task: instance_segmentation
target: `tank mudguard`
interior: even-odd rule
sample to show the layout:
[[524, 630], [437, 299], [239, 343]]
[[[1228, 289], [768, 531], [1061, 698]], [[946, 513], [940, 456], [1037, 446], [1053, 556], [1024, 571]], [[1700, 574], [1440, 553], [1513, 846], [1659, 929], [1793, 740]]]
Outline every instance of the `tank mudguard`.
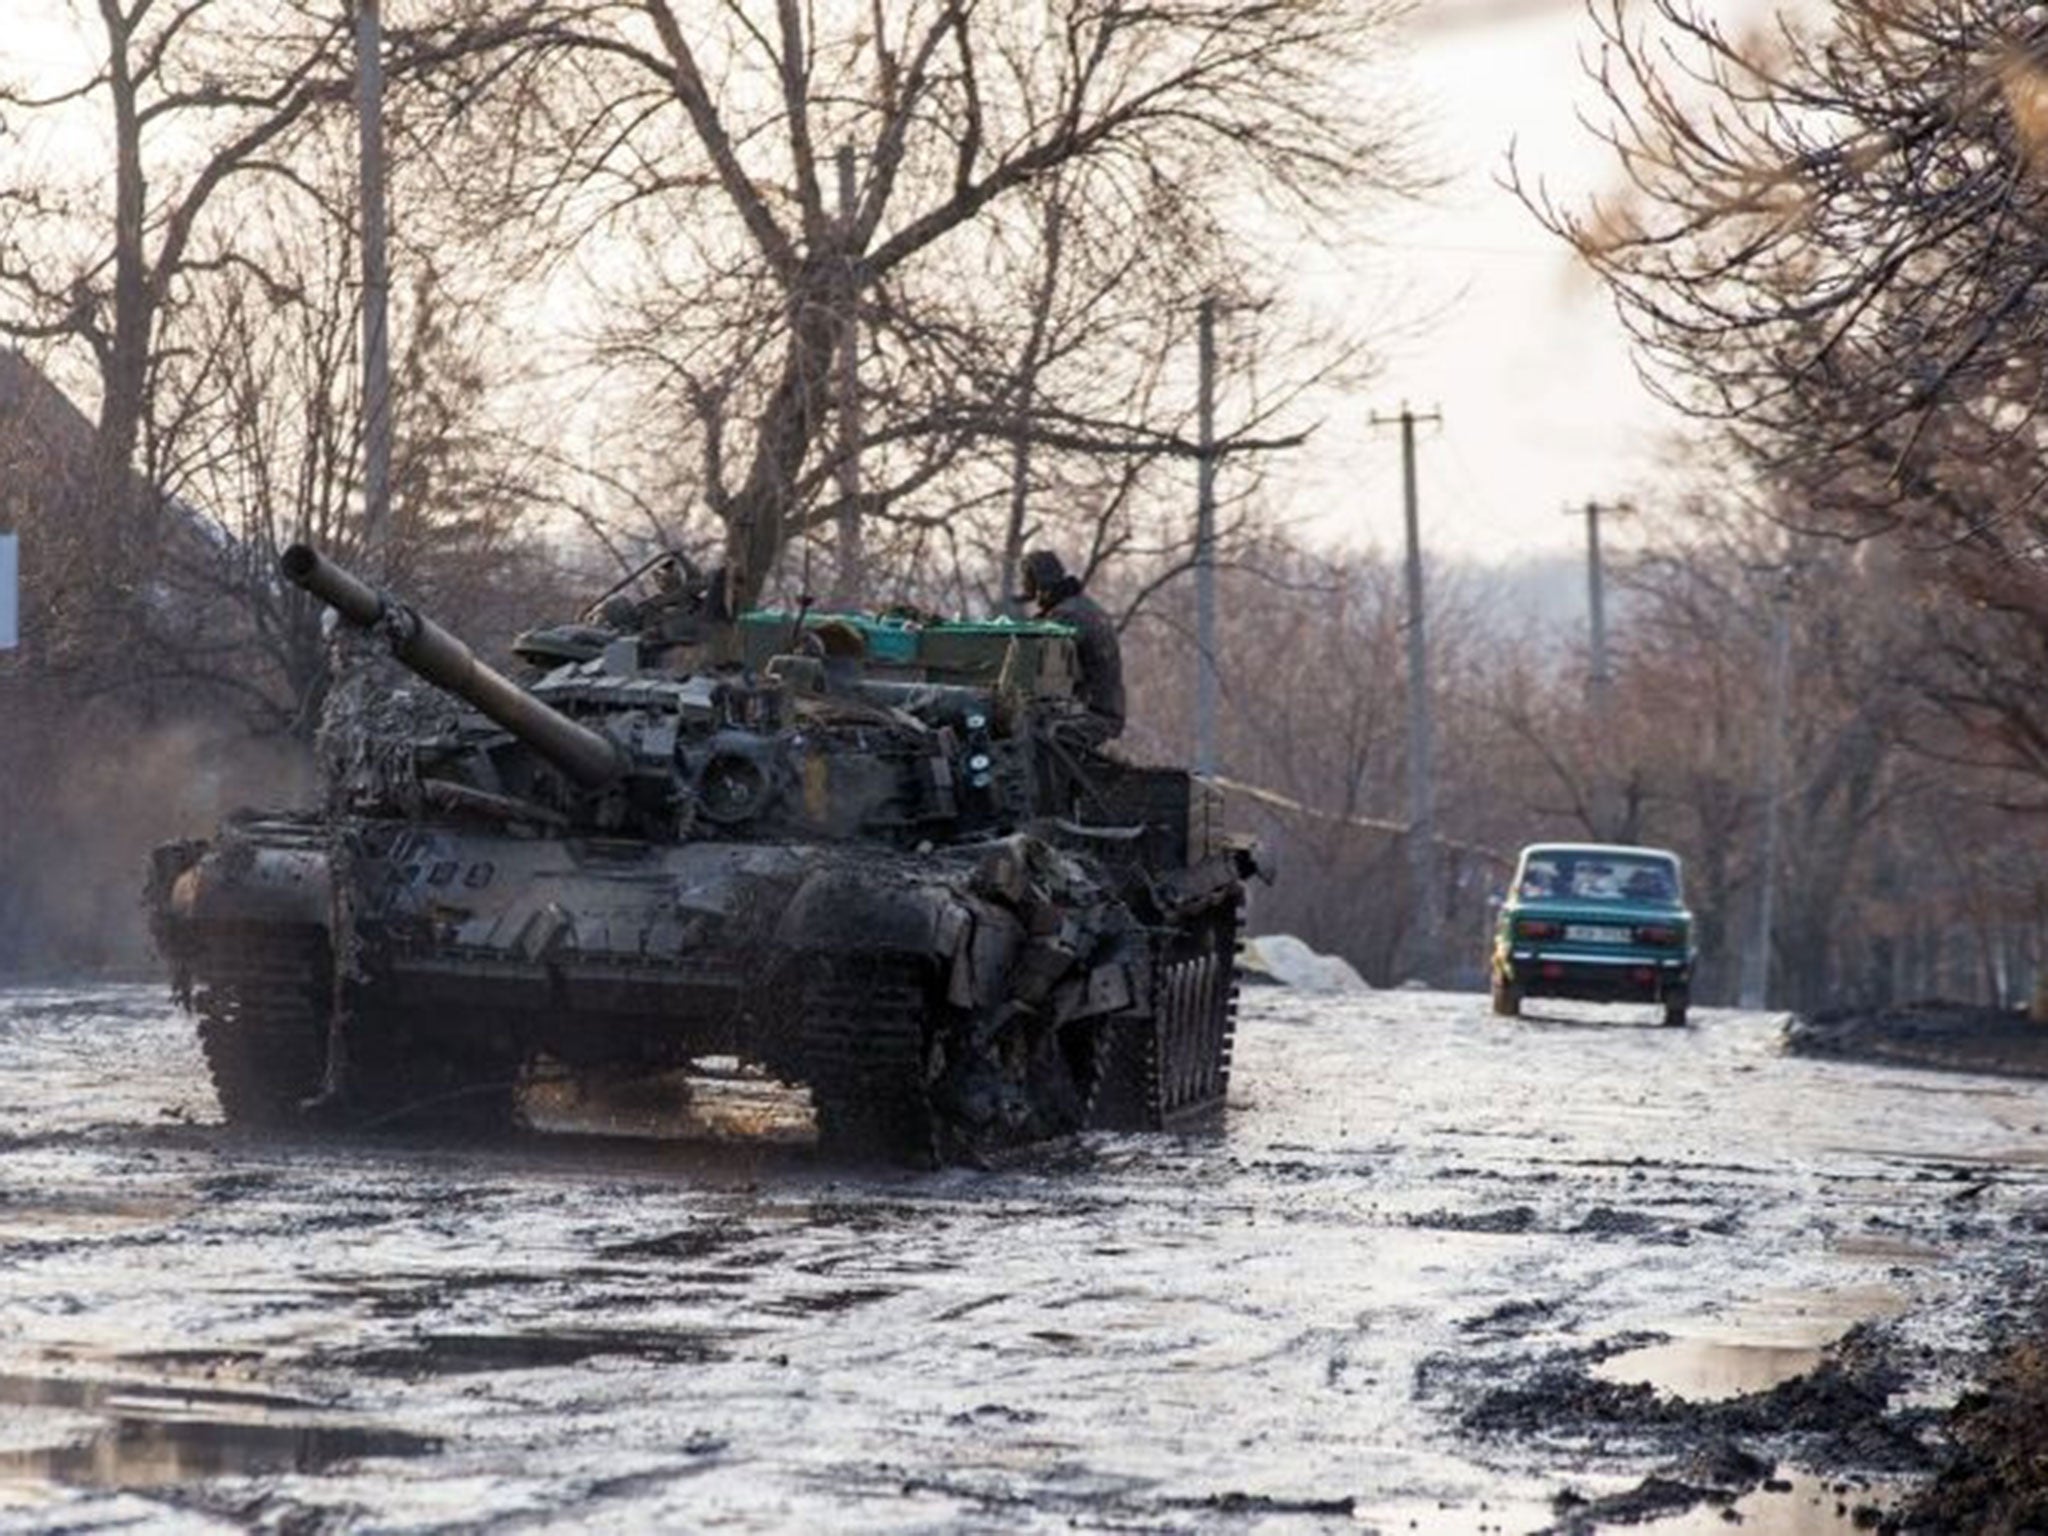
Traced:
[[1023, 934], [1014, 916], [941, 880], [887, 884], [871, 868], [822, 869], [806, 877], [785, 908], [776, 927], [774, 944], [784, 952], [826, 955], [892, 955], [929, 959], [944, 982], [948, 1000], [960, 1008], [990, 1007], [1006, 996]]
[[163, 904], [165, 917], [175, 922], [206, 924], [247, 923], [324, 926], [330, 919], [331, 901], [329, 860], [324, 851], [266, 846], [228, 840], [214, 846], [172, 879]]
[[943, 886], [886, 881], [886, 877], [865, 869], [844, 867], [817, 870], [807, 875], [792, 894], [775, 925], [774, 944], [795, 951], [829, 953], [885, 951], [905, 955], [949, 956], [960, 941], [958, 903]]

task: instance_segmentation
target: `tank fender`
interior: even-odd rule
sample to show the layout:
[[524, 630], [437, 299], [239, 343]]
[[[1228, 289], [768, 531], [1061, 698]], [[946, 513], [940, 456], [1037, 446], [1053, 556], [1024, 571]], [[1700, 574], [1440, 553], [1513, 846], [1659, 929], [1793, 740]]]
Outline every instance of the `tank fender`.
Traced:
[[165, 917], [186, 922], [256, 921], [326, 925], [331, 905], [329, 864], [325, 852], [292, 848], [263, 847], [225, 841], [171, 875], [161, 898]]
[[945, 979], [948, 1001], [965, 1009], [990, 1008], [1009, 997], [1023, 932], [1016, 918], [996, 905], [935, 882], [888, 884], [866, 869], [840, 868], [816, 871], [804, 879], [781, 912], [774, 931], [774, 945], [788, 954], [889, 954], [927, 957]]
[[823, 953], [884, 952], [949, 959], [948, 934], [954, 902], [946, 891], [921, 884], [897, 882], [867, 869], [841, 867], [817, 870], [804, 877], [780, 913], [775, 926], [774, 944], [792, 951]]

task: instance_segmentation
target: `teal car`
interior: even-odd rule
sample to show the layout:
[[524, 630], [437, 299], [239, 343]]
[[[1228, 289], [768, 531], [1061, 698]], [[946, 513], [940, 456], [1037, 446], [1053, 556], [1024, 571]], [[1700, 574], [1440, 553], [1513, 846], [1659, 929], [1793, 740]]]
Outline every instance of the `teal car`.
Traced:
[[1685, 1025], [1696, 958], [1693, 918], [1683, 902], [1682, 869], [1678, 856], [1661, 849], [1625, 845], [1546, 843], [1525, 847], [1497, 917], [1490, 968], [1493, 1012], [1518, 1017], [1525, 997], [1661, 1005], [1666, 1026]]

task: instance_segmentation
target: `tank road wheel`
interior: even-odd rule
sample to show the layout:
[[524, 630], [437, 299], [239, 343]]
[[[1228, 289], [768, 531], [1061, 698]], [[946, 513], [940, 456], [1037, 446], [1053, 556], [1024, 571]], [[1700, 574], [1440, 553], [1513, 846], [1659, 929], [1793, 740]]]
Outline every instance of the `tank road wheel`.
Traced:
[[1512, 981], [1495, 974], [1492, 981], [1491, 992], [1492, 1012], [1496, 1015], [1509, 1018], [1519, 1017], [1521, 1002], [1521, 989]]
[[820, 1148], [829, 1155], [882, 1159], [928, 1168], [936, 1163], [933, 1117], [929, 1097], [931, 1071], [929, 978], [925, 966], [909, 959], [835, 957], [821, 960], [802, 990], [802, 1015], [805, 1067], [817, 1121]]
[[193, 1000], [199, 1038], [225, 1122], [233, 1127], [273, 1130], [297, 1122], [304, 1104], [319, 1091], [324, 1077], [330, 966], [324, 932], [315, 930], [212, 936], [205, 960], [195, 968], [204, 979]]
[[1109, 1022], [1093, 1124], [1106, 1130], [1163, 1130], [1192, 1128], [1220, 1117], [1227, 1092], [1237, 1004], [1235, 957], [1237, 915], [1234, 906], [1203, 916], [1169, 940], [1155, 969], [1152, 1015], [1149, 1021]]
[[1665, 1027], [1684, 1027], [1687, 1022], [1689, 1003], [1689, 988], [1673, 988], [1665, 992], [1663, 1000], [1663, 1022]]

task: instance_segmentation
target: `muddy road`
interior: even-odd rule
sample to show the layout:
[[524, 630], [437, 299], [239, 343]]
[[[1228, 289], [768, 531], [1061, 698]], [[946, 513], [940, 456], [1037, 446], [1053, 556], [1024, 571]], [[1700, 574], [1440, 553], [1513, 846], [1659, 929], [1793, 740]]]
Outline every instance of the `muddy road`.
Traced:
[[1925, 1466], [1917, 1438], [2048, 1265], [2048, 1084], [1784, 1056], [1776, 1017], [1700, 1010], [1694, 1028], [1662, 1030], [1648, 1012], [1555, 1006], [1508, 1023], [1471, 995], [1246, 993], [1228, 1127], [1216, 1138], [1089, 1137], [994, 1171], [857, 1172], [823, 1166], [799, 1140], [796, 1108], [741, 1087], [707, 1099], [706, 1117], [752, 1141], [649, 1142], [564, 1134], [449, 1147], [409, 1139], [253, 1141], [221, 1130], [189, 1027], [157, 987], [0, 991], [0, 1530], [491, 1529], [1580, 1531], [1651, 1514], [1650, 1531], [1720, 1531], [1728, 1497], [1751, 1531], [1844, 1531]]

